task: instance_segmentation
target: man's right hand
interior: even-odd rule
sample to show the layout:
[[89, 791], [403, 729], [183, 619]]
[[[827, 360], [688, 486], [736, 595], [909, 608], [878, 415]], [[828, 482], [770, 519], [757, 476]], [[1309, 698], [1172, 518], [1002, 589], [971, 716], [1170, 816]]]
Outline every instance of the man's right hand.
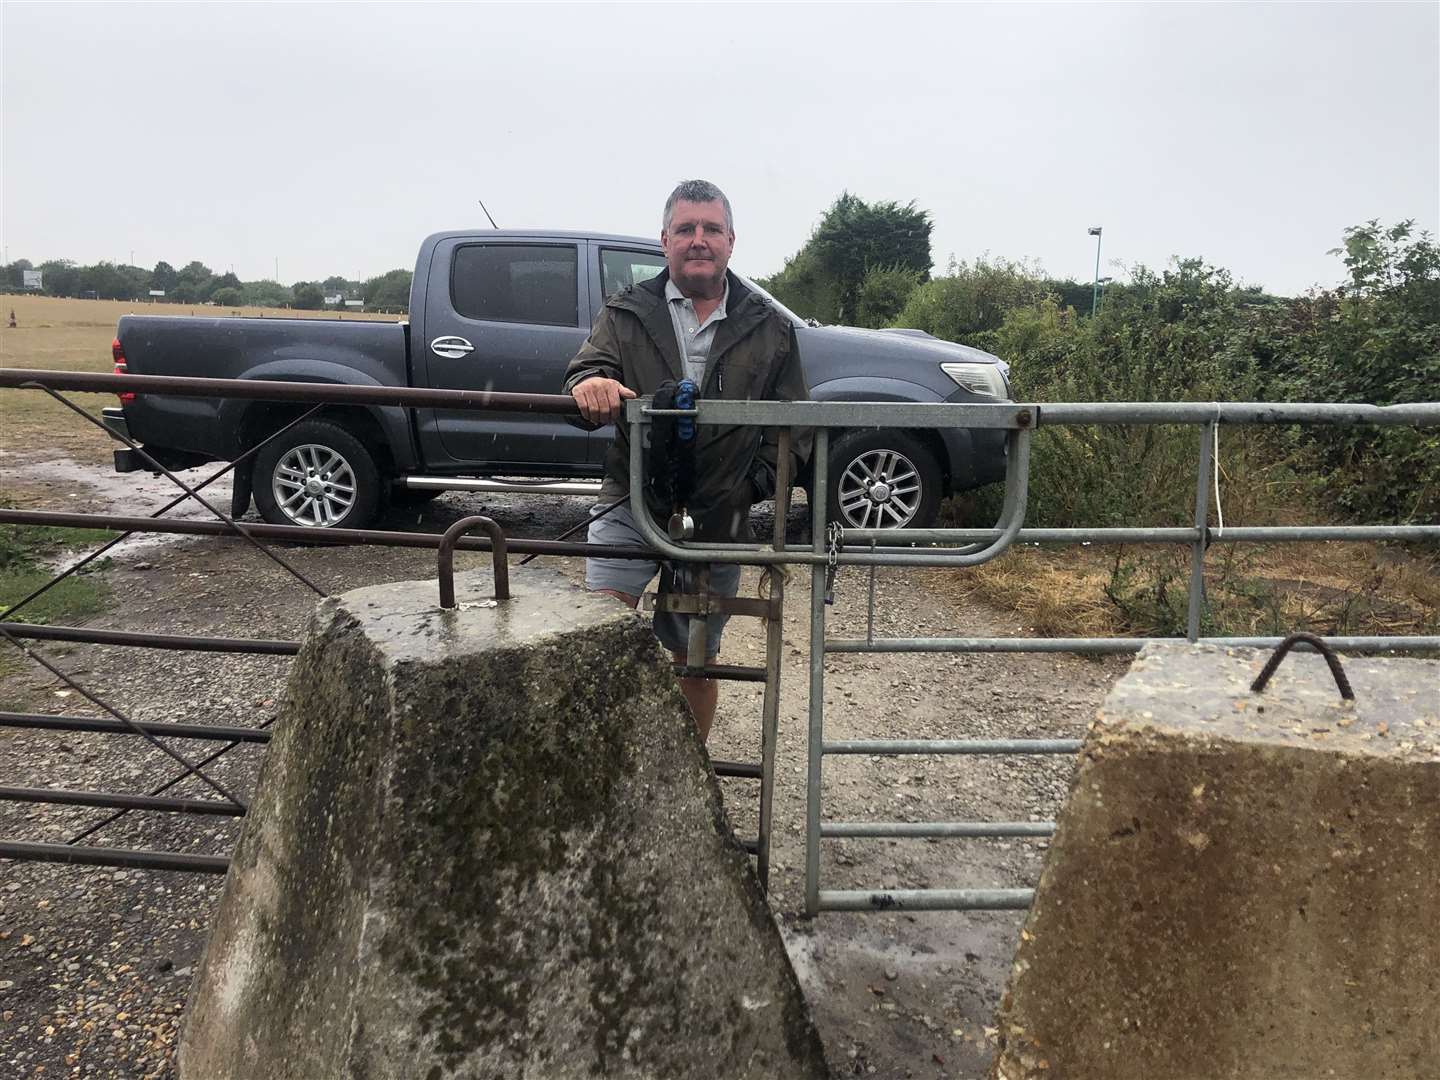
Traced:
[[616, 380], [597, 376], [585, 380], [575, 385], [572, 394], [584, 419], [590, 422], [603, 425], [615, 422], [621, 415], [623, 401], [637, 397], [636, 393]]

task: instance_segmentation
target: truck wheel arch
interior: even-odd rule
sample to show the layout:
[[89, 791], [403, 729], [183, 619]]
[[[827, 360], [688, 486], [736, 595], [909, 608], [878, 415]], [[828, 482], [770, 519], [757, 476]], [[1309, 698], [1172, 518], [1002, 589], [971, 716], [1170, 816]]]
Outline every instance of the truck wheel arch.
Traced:
[[[942, 400], [926, 387], [910, 381], [885, 377], [866, 376], [841, 378], [819, 383], [812, 387], [811, 398], [817, 401], [882, 401], [912, 403], [934, 403]], [[940, 494], [942, 498], [954, 492], [953, 466], [962, 440], [969, 441], [958, 432], [943, 432], [933, 429], [896, 429], [901, 435], [917, 442], [933, 457], [940, 474]], [[844, 432], [836, 430], [831, 433], [832, 448], [839, 440]], [[809, 476], [805, 485], [809, 489]]]
[[[336, 406], [328, 406], [321, 415], [332, 414], [348, 425], [371, 436], [371, 428], [362, 427], [366, 415], [373, 421], [374, 445], [383, 448], [395, 471], [408, 471], [417, 468], [419, 461], [412, 433], [408, 410], [399, 406]], [[308, 406], [228, 398], [219, 402], [218, 421], [222, 430], [237, 433], [231, 459], [255, 444], [254, 431], [262, 430], [261, 438], [307, 410]], [[364, 373], [331, 361], [285, 358], [260, 362], [245, 372], [244, 378], [253, 379], [314, 383], [325, 385], [360, 385], [380, 387], [387, 385]], [[284, 416], [279, 424], [264, 431], [263, 419], [270, 415]]]

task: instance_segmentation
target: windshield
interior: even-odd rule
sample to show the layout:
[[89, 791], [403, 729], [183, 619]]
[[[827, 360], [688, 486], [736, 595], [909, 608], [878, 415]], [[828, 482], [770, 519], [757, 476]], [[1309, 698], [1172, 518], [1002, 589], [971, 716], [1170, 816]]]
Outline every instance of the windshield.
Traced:
[[765, 289], [746, 277], [737, 274], [741, 282], [748, 288], [764, 296], [788, 319], [797, 327], [804, 327], [810, 324], [790, 310]]

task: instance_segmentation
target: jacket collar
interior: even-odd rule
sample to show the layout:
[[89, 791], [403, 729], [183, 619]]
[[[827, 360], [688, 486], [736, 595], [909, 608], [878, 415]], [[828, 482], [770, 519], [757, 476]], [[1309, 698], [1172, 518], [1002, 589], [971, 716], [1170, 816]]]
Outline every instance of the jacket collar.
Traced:
[[[665, 286], [669, 279], [668, 267], [654, 278], [621, 291], [607, 301], [607, 306], [630, 311], [638, 317], [662, 355], [675, 378], [683, 378], [685, 373], [665, 295]], [[729, 292], [726, 318], [718, 323], [710, 354], [712, 364], [765, 320], [771, 309], [769, 301], [745, 286], [735, 273], [726, 269]]]

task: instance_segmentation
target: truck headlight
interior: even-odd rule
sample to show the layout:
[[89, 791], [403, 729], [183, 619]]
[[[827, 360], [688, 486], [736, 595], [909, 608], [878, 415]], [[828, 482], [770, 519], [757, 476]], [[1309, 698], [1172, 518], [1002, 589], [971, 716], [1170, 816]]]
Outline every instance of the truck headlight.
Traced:
[[971, 392], [1003, 399], [1007, 397], [1007, 386], [998, 365], [961, 362], [947, 362], [940, 365], [943, 372], [960, 387]]

